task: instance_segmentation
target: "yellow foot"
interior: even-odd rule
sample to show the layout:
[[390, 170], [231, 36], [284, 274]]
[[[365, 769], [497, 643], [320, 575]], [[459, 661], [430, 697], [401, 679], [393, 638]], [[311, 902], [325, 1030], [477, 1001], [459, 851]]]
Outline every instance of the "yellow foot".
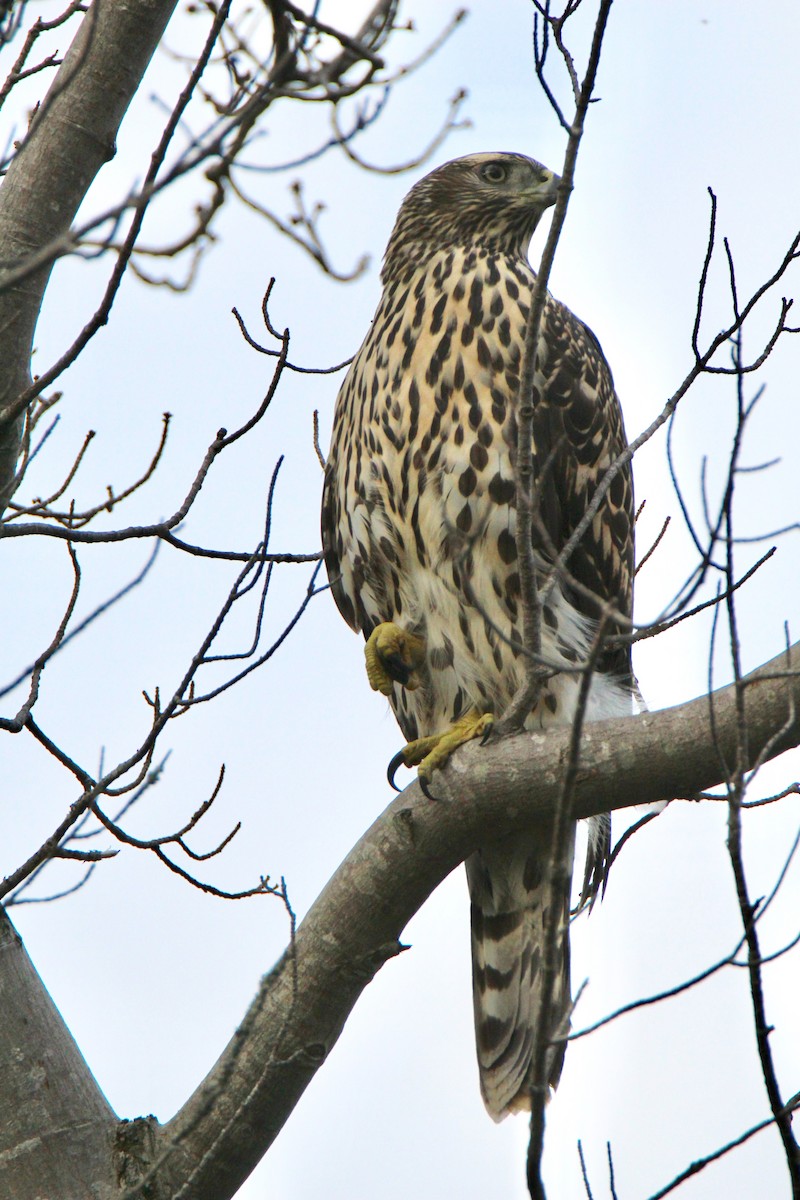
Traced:
[[392, 622], [384, 622], [375, 627], [365, 645], [365, 655], [368, 680], [372, 689], [388, 696], [392, 691], [393, 682], [398, 682], [410, 690], [416, 689], [420, 682], [417, 671], [424, 661], [425, 647], [423, 639], [404, 630]]
[[388, 778], [391, 785], [395, 788], [394, 775], [400, 765], [411, 766], [418, 765], [418, 776], [423, 792], [432, 798], [428, 785], [434, 771], [443, 767], [457, 748], [469, 741], [479, 737], [484, 743], [490, 735], [494, 724], [494, 717], [491, 713], [481, 714], [474, 710], [456, 721], [442, 733], [418, 739], [409, 743], [392, 759], [388, 769]]

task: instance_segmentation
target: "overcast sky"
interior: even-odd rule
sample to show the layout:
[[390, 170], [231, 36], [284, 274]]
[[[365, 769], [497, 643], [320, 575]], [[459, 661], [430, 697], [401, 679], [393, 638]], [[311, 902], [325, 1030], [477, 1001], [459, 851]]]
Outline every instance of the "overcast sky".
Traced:
[[[193, 291], [184, 297], [126, 280], [109, 325], [65, 378], [61, 422], [30, 480], [33, 495], [50, 488], [90, 427], [98, 432], [75, 488], [79, 505], [129, 481], [150, 458], [164, 409], [175, 414], [171, 442], [157, 482], [134, 501], [123, 521], [155, 519], [175, 509], [218, 426], [232, 428], [258, 405], [271, 368], [243, 343], [229, 310], [236, 304], [258, 337], [260, 296], [274, 274], [273, 321], [291, 327], [293, 360], [322, 367], [355, 351], [377, 303], [379, 262], [401, 198], [419, 175], [445, 159], [480, 150], [518, 150], [559, 171], [565, 140], [533, 76], [528, 0], [493, 0], [474, 9], [434, 60], [393, 94], [384, 117], [358, 144], [365, 157], [385, 167], [409, 159], [435, 130], [455, 90], [466, 86], [468, 127], [453, 132], [430, 165], [407, 175], [370, 175], [331, 155], [303, 171], [309, 200], [324, 199], [323, 234], [341, 270], [369, 253], [371, 265], [356, 284], [333, 283], [253, 213], [231, 205]], [[781, 0], [673, 0], [642, 4], [616, 0], [551, 288], [597, 333], [613, 370], [631, 438], [648, 425], [692, 365], [690, 338], [713, 187], [721, 232], [730, 236], [742, 296], [771, 273], [800, 224], [797, 122], [797, 10]], [[461, 868], [440, 887], [403, 934], [413, 950], [387, 965], [362, 997], [339, 1042], [266, 1159], [239, 1193], [243, 1200], [398, 1199], [402, 1196], [524, 1199], [525, 1119], [493, 1125], [480, 1103], [473, 1046], [466, 886]], [[384, 767], [402, 741], [385, 702], [368, 690], [360, 645], [324, 593], [274, 660], [233, 692], [175, 724], [163, 744], [173, 750], [162, 782], [129, 818], [132, 832], [153, 836], [179, 825], [211, 790], [224, 761], [225, 789], [194, 841], [203, 850], [240, 819], [244, 830], [206, 874], [221, 887], [250, 887], [261, 874], [286, 878], [293, 907], [301, 917], [353, 843], [390, 799]], [[169, 1118], [213, 1063], [287, 939], [286, 914], [269, 898], [229, 904], [195, 893], [148, 857], [128, 851], [101, 868], [88, 887], [64, 902], [12, 912], [29, 951], [117, 1113]], [[606, 1196], [606, 1141], [612, 1143], [619, 1200], [643, 1200], [690, 1163], [769, 1115], [758, 1066], [745, 972], [729, 968], [681, 999], [637, 1013], [570, 1047], [561, 1085], [549, 1108], [545, 1176], [553, 1200], [584, 1196], [575, 1142], [582, 1138], [595, 1197]], [[573, 983], [590, 980], [574, 1019], [577, 1028], [631, 1000], [677, 983], [730, 952], [740, 933], [722, 806], [674, 804], [631, 843], [616, 865], [603, 906], [573, 927]], [[36, 719], [88, 769], [127, 755], [148, 727], [142, 688], [171, 690], [234, 578], [229, 566], [192, 561], [164, 548], [149, 582], [47, 668]], [[326, 445], [339, 377], [285, 377], [268, 419], [219, 463], [187, 526], [188, 539], [249, 550], [258, 540], [266, 486], [279, 454], [286, 456], [276, 494], [272, 549], [317, 550], [321, 472], [312, 448], [312, 411], [317, 408]], [[782, 457], [770, 471], [741, 477], [737, 529], [751, 537], [797, 519], [797, 344], [787, 338], [749, 389], [767, 385], [746, 440], [745, 465]], [[66, 604], [72, 574], [63, 544], [5, 541], [3, 679], [46, 646]], [[3, 745], [2, 869], [11, 868], [46, 837], [74, 795], [69, 777], [21, 736]], [[637, 619], [653, 619], [694, 561], [657, 437], [635, 460], [641, 555], [670, 514], [667, 539], [638, 579]], [[696, 520], [703, 521], [697, 480], [705, 457], [712, 499], [723, 482], [736, 402], [733, 382], [716, 378], [685, 398], [675, 425], [676, 467]], [[744, 669], [772, 657], [799, 627], [796, 532], [740, 596]], [[649, 707], [661, 708], [703, 693], [708, 677], [710, 621], [703, 617], [636, 648], [635, 667]], [[89, 198], [98, 209], [145, 169], [152, 139], [181, 74], [160, 54], [120, 135], [118, 156]], [[777, 1136], [770, 1130], [684, 1186], [689, 1199], [789, 1195]], [[38, 329], [37, 366], [51, 363], [88, 317], [103, 276], [97, 263], [60, 266]], [[800, 1069], [798, 952], [765, 968], [768, 1011], [784, 1094], [797, 1092]], [[754, 897], [771, 889], [800, 822], [796, 797], [745, 815], [747, 863]], [[83, 614], [139, 569], [146, 546], [82, 550]], [[308, 150], [325, 127], [278, 108], [251, 160], [276, 163]], [[453, 13], [449, 2], [403, 4], [417, 31], [391, 42], [393, 62], [413, 57]], [[775, 951], [796, 932], [800, 870], [796, 865], [763, 926], [764, 950]], [[280, 568], [267, 611], [268, 637], [277, 635], [304, 595], [310, 570]], [[729, 320], [722, 258], [716, 260], [703, 328], [707, 340]], [[290, 210], [289, 175], [252, 173], [252, 193], [283, 214]], [[149, 232], [174, 238], [194, 197], [164, 201]], [[765, 796], [798, 776], [798, 756], [785, 756], [754, 785]], [[756, 353], [794, 273], [746, 334], [745, 352]], [[355, 30], [359, 6], [329, 0], [320, 15]], [[225, 648], [246, 645], [253, 610], [234, 624]], [[743, 571], [771, 542], [741, 546]], [[714, 682], [731, 678], [725, 654], [718, 654]], [[53, 887], [73, 878], [53, 869]]]

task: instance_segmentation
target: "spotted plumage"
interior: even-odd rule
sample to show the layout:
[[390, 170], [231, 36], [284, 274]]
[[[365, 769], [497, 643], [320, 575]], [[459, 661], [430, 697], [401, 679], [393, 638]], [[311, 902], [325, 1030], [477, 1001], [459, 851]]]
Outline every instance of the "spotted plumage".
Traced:
[[[386, 253], [378, 311], [339, 394], [324, 488], [322, 530], [326, 564], [336, 603], [349, 624], [367, 637], [386, 621], [421, 639], [424, 655], [412, 673], [400, 665], [385, 689], [404, 735], [409, 740], [436, 733], [469, 712], [503, 714], [521, 679], [521, 615], [515, 527], [516, 420], [525, 329], [535, 277], [526, 258], [527, 245], [543, 211], [554, 202], [558, 178], [530, 158], [512, 154], [481, 154], [446, 163], [414, 186], [402, 205]], [[530, 1063], [545, 914], [555, 904], [562, 916], [553, 1031], [566, 1026], [570, 1002], [568, 929], [570, 870], [554, 872], [547, 838], [515, 837], [489, 844], [468, 859], [467, 872], [472, 903], [473, 993], [482, 1095], [494, 1119], [529, 1105]], [[547, 570], [580, 520], [604, 472], [625, 446], [622, 417], [608, 367], [596, 338], [568, 309], [548, 295], [543, 314], [534, 383], [535, 553], [543, 588], [550, 579]], [[552, 669], [528, 728], [570, 724], [581, 677], [571, 668], [585, 660], [599, 606], [609, 601], [624, 618], [632, 612], [633, 485], [627, 467], [620, 473], [548, 595], [542, 618], [542, 652]], [[631, 711], [629, 650], [604, 651], [589, 696], [588, 719]], [[555, 1087], [563, 1058], [563, 1043], [551, 1052], [548, 1076]], [[601, 860], [607, 847], [607, 825], [594, 829], [595, 853]]]

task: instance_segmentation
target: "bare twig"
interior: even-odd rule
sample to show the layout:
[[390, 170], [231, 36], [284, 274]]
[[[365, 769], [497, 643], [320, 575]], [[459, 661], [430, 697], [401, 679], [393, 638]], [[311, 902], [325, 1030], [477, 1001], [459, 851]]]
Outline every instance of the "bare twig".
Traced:
[[[541, 1176], [541, 1162], [544, 1149], [545, 1109], [548, 1092], [548, 1058], [552, 1046], [568, 1038], [568, 1029], [560, 1030], [553, 1037], [553, 1008], [556, 982], [560, 968], [558, 946], [565, 933], [562, 927], [563, 915], [559, 903], [551, 903], [545, 914], [540, 973], [541, 984], [535, 1020], [531, 1062], [531, 1117], [526, 1169], [527, 1186], [532, 1200], [544, 1200], [545, 1192]], [[580, 765], [581, 741], [590, 689], [596, 665], [603, 648], [606, 617], [602, 616], [598, 624], [582, 678], [570, 733], [569, 751], [562, 777], [563, 781], [553, 818], [551, 849], [549, 858], [554, 884], [568, 891], [570, 884], [572, 863], [571, 856], [574, 821], [572, 813], [573, 790]]]
[[[752, 1137], [776, 1122], [776, 1117], [772, 1116], [752, 1126], [741, 1135], [694, 1162], [663, 1188], [650, 1196], [648, 1200], [661, 1200], [706, 1167], [742, 1145]], [[780, 1114], [781, 1118], [790, 1121], [792, 1115], [800, 1106], [800, 1092], [788, 1101]]]
[[594, 1200], [588, 1177], [586, 1165], [584, 1157], [582, 1144], [580, 1139], [578, 1139], [577, 1146], [581, 1170], [582, 1178], [587, 1198], [587, 1200]]
[[[780, 262], [765, 281], [756, 288], [730, 324], [716, 335], [702, 352], [693, 346], [695, 361], [682, 382], [653, 421], [636, 437], [608, 468], [596, 489], [592, 499], [563, 547], [553, 567], [552, 581], [557, 578], [557, 572], [569, 559], [599, 510], [614, 480], [635, 454], [672, 416], [680, 402], [701, 374], [707, 373], [712, 359], [722, 346], [728, 344], [745, 323], [759, 302], [781, 280], [800, 253], [800, 233], [793, 239]], [[783, 300], [778, 319], [760, 354], [749, 363], [741, 366], [741, 374], [747, 374], [759, 367], [774, 347], [778, 336], [789, 331], [785, 318], [790, 302]], [[699, 329], [699, 322], [705, 288], [705, 278], [701, 275], [696, 328]], [[735, 373], [733, 367], [723, 369], [725, 374]], [[698, 539], [696, 543], [703, 552]], [[713, 241], [713, 219], [711, 241]]]
[[326, 465], [326, 459], [321, 448], [319, 438], [319, 412], [315, 409], [313, 413], [313, 444], [316, 455], [322, 469], [324, 472]]
[[[736, 763], [729, 779], [728, 848], [748, 953], [748, 972], [757, 1045], [763, 1078], [773, 1116], [782, 1140], [794, 1199], [800, 1198], [800, 1148], [794, 1136], [791, 1115], [781, 1095], [769, 1039], [771, 1028], [767, 1021], [761, 969], [762, 961], [755, 915], [756, 909], [750, 900], [742, 849], [741, 804], [744, 794], [746, 768], [750, 759], [744, 691], [740, 684], [742, 677], [738, 625], [732, 585], [734, 577], [733, 510], [734, 491], [733, 482], [734, 473], [731, 468], [725, 499], [726, 577], [729, 595], [726, 601], [731, 653], [736, 689], [738, 738]], [[738, 423], [737, 436], [744, 422], [743, 379], [744, 370], [736, 373]], [[741, 333], [738, 332], [734, 345], [734, 366], [740, 366], [742, 359]], [[729, 254], [734, 311], [739, 311], [732, 262]], [[738, 456], [739, 442], [737, 437], [731, 459], [732, 469]]]
[[[70, 642], [145, 580], [155, 562], [159, 549], [159, 543], [156, 543], [142, 569], [137, 575], [110, 597], [96, 607], [72, 629], [68, 633], [64, 632], [58, 641], [54, 640], [49, 649], [44, 652], [46, 658], [42, 656], [23, 670], [9, 683], [0, 689], [0, 698], [9, 693], [27, 677], [41, 667], [64, 649]], [[63, 628], [66, 629], [66, 624], [62, 621]]]
[[18, 733], [27, 726], [33, 708], [38, 698], [42, 671], [58, 650], [65, 638], [66, 630], [77, 602], [81, 580], [81, 573], [76, 554], [72, 546], [67, 546], [73, 570], [73, 586], [67, 606], [57, 629], [49, 645], [35, 661], [30, 669], [30, 685], [27, 697], [14, 718], [0, 718], [0, 729], [13, 733]]
[[[519, 568], [523, 639], [527, 647], [536, 654], [541, 649], [541, 619], [533, 541], [533, 390], [541, 319], [547, 295], [547, 284], [557, 245], [566, 215], [585, 118], [593, 92], [603, 39], [612, 0], [600, 0], [591, 48], [570, 131], [554, 213], [532, 296], [526, 328], [519, 392], [520, 400], [517, 411], [517, 460], [515, 466], [516, 545]], [[509, 730], [520, 726], [536, 702], [541, 684], [538, 669], [528, 659], [524, 680], [503, 717], [502, 727]]]

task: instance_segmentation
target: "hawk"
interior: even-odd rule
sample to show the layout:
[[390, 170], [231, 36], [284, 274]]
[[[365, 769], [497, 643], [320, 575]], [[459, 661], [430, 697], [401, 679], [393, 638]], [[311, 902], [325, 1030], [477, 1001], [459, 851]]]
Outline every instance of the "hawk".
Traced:
[[[408, 743], [402, 759], [418, 766], [423, 785], [461, 742], [488, 732], [516, 692], [522, 674], [520, 592], [515, 535], [516, 420], [526, 325], [535, 278], [525, 252], [541, 215], [555, 200], [559, 177], [528, 156], [485, 152], [447, 162], [414, 185], [401, 206], [383, 262], [381, 303], [338, 395], [323, 494], [322, 533], [325, 561], [335, 601], [348, 624], [365, 636], [368, 680], [386, 695]], [[542, 317], [534, 381], [535, 559], [542, 589], [551, 585], [542, 613], [541, 656], [550, 670], [526, 728], [568, 727], [575, 712], [580, 681], [601, 610], [618, 615], [604, 628], [617, 633], [632, 612], [633, 492], [629, 465], [619, 472], [566, 564], [550, 570], [592, 499], [600, 479], [626, 445], [621, 409], [601, 346], [588, 327], [548, 293]], [[530, 1105], [531, 1063], [546, 912], [555, 904], [559, 912], [558, 976], [552, 1003], [548, 1079], [554, 1088], [561, 1074], [570, 1009], [569, 926], [574, 827], [568, 877], [552, 868], [550, 838], [505, 836], [473, 853], [466, 864], [471, 903], [474, 1015], [482, 1097], [494, 1120]], [[588, 698], [587, 719], [629, 714], [633, 705], [630, 649], [617, 643], [600, 653]], [[611, 836], [607, 818], [594, 820], [586, 874], [598, 887]]]

